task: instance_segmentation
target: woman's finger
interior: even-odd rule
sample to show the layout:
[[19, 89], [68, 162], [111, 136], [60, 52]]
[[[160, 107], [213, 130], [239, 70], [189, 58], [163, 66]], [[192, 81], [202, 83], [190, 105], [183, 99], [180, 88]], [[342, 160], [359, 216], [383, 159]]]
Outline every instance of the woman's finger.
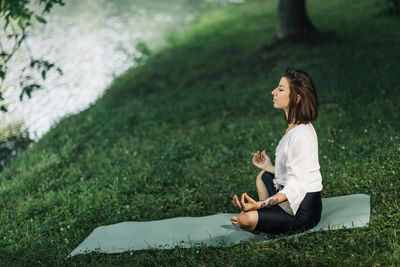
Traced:
[[255, 154], [252, 160], [253, 164], [256, 165], [258, 164], [256, 163], [258, 163], [256, 154]]
[[244, 200], [244, 195], [245, 197], [244, 193], [245, 194], [244, 192], [241, 197], [241, 202], [240, 203], [243, 210], [246, 210], [247, 205]]
[[235, 198], [233, 198], [232, 202], [235, 207], [238, 207], [237, 203], [235, 202]]
[[263, 155], [264, 153], [264, 158], [267, 159], [269, 158], [265, 152], [264, 150]]
[[236, 206], [237, 207], [239, 207], [242, 211], [242, 208], [237, 196], [236, 194], [234, 197], [234, 202]]
[[249, 202], [252, 201], [250, 202], [255, 202], [255, 200], [251, 198], [251, 197], [246, 194], [248, 193], [245, 193], [245, 197]]

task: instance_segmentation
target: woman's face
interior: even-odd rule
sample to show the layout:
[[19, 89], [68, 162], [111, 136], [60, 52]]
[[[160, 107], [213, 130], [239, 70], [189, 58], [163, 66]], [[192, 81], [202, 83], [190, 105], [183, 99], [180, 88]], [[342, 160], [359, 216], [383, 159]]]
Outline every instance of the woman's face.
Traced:
[[289, 100], [290, 91], [289, 84], [288, 80], [284, 77], [283, 76], [280, 80], [278, 87], [276, 88], [272, 91], [274, 106], [274, 108], [286, 110], [286, 112], [289, 108], [289, 104], [290, 98]]

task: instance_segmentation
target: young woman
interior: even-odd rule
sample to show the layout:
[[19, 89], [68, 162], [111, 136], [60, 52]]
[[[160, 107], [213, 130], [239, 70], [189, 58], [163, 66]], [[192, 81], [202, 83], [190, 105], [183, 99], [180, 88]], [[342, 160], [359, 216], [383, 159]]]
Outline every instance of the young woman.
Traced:
[[280, 234], [307, 230], [315, 226], [320, 220], [322, 205], [321, 199], [322, 181], [318, 159], [318, 142], [315, 130], [311, 123], [317, 119], [318, 113], [318, 100], [314, 84], [311, 77], [305, 72], [294, 68], [288, 67], [280, 79], [279, 86], [272, 91], [274, 108], [284, 110], [284, 119], [288, 124], [288, 128], [277, 146], [275, 156], [275, 167], [271, 162], [264, 149], [260, 156], [259, 150], [253, 154], [253, 164], [262, 170], [257, 177], [256, 184], [258, 192], [259, 202], [253, 199], [244, 192], [239, 199], [235, 194], [232, 201], [236, 207], [241, 209], [240, 215], [229, 218], [234, 226], [240, 229], [255, 233], [264, 232], [274, 234]]

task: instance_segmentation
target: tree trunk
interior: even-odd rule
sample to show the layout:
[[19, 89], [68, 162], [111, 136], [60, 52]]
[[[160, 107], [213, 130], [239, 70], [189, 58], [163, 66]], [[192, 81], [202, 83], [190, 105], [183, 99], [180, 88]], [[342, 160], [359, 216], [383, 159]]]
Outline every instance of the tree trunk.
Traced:
[[278, 24], [277, 35], [278, 39], [284, 39], [290, 37], [300, 37], [307, 33], [316, 32], [315, 28], [310, 21], [307, 15], [305, 5], [305, 0], [280, 0], [278, 8]]

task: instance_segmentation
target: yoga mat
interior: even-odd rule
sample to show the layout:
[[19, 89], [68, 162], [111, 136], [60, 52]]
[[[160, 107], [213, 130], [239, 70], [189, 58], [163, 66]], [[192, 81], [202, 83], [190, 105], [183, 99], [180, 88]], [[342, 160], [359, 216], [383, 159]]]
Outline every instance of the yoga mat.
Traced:
[[[186, 248], [202, 244], [209, 246], [228, 246], [239, 243], [242, 241], [249, 241], [256, 242], [277, 240], [274, 235], [262, 234], [257, 235], [244, 231], [237, 230], [231, 223], [229, 219], [231, 215], [237, 215], [238, 213], [229, 214], [225, 213], [208, 216], [198, 217], [180, 217], [161, 220], [140, 222], [132, 221], [97, 227], [80, 245], [73, 250], [69, 256], [97, 251], [103, 253], [118, 253], [132, 250], [155, 249], [170, 249], [177, 246]], [[313, 228], [301, 233], [285, 236], [280, 235], [279, 238], [284, 238], [297, 236], [317, 231], [339, 229], [353, 228], [367, 226], [369, 222], [370, 212], [370, 195], [360, 194], [351, 195], [327, 198], [322, 199], [322, 210], [321, 219], [318, 225]]]

